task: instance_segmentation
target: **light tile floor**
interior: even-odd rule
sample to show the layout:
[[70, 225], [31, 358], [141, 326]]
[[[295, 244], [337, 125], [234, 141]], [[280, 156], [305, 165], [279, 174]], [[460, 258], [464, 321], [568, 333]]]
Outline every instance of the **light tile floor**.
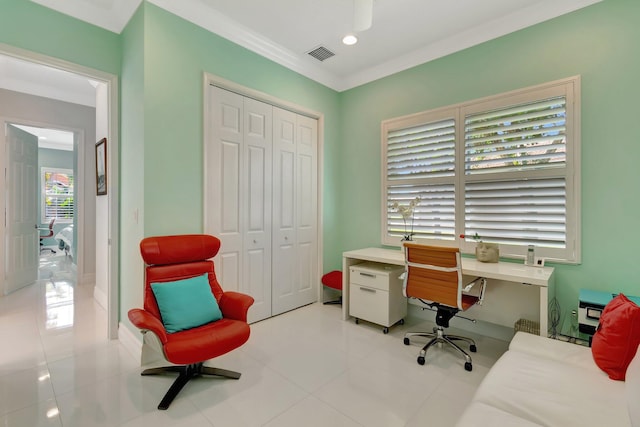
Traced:
[[40, 278], [37, 283], [0, 299], [0, 427], [33, 427], [48, 426], [81, 427], [103, 426], [152, 427], [336, 426], [397, 427], [432, 426], [442, 427], [454, 425], [487, 371], [507, 347], [508, 343], [476, 335], [478, 351], [473, 357], [473, 372], [464, 371], [462, 359], [452, 352], [436, 349], [428, 354], [426, 366], [416, 364], [418, 345], [404, 346], [402, 339], [404, 331], [431, 330], [432, 323], [409, 318], [404, 325], [395, 327], [385, 336], [377, 326], [362, 321], [359, 325], [341, 320], [340, 307], [316, 303], [252, 325], [252, 335], [247, 344], [235, 351], [212, 361], [211, 365], [243, 372], [240, 380], [201, 378], [190, 381], [166, 412], [155, 408], [174, 379], [169, 376], [141, 377], [139, 363], [118, 342], [106, 340], [106, 313], [93, 301], [91, 287], [76, 286], [65, 257], [43, 258]]

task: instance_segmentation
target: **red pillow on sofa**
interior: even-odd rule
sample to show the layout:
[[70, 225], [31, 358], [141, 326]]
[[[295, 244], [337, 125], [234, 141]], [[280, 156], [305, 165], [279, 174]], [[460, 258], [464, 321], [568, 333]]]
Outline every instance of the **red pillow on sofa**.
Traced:
[[620, 294], [606, 305], [601, 315], [598, 328], [592, 339], [592, 353], [595, 363], [614, 380], [624, 380], [627, 368], [634, 356], [640, 342], [640, 307], [630, 300], [623, 294]]

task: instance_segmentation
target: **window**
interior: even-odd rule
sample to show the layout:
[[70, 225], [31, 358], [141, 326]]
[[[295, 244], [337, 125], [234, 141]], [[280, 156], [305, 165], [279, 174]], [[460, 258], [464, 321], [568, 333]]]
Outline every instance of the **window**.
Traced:
[[[398, 245], [403, 234], [414, 233], [414, 239], [433, 244], [458, 245], [464, 252], [473, 252], [474, 240], [461, 241], [459, 234], [482, 236], [482, 241], [500, 243], [501, 257], [525, 257], [527, 245], [535, 245], [537, 255], [555, 261], [576, 263], [580, 261], [579, 228], [579, 76], [564, 80], [465, 103], [384, 121], [382, 127], [384, 173], [383, 178], [383, 244]], [[405, 205], [417, 197], [421, 198], [411, 218], [405, 218], [392, 207], [395, 202]]]
[[68, 169], [56, 169], [43, 167], [41, 170], [41, 218], [43, 224], [48, 224], [54, 217], [57, 223], [72, 223], [74, 214], [74, 182], [73, 171]]

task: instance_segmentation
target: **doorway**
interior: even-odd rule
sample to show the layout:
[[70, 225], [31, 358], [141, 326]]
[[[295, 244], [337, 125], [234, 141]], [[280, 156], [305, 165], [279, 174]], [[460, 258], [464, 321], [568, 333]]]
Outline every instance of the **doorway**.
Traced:
[[[78, 278], [83, 276], [82, 267], [79, 272], [77, 266], [83, 267], [85, 251], [78, 251], [77, 242], [84, 242], [84, 200], [83, 196], [84, 170], [84, 141], [83, 132], [40, 126], [32, 126], [19, 123], [7, 123], [8, 154], [6, 158], [7, 176], [7, 195], [8, 203], [6, 227], [8, 252], [5, 264], [5, 294], [34, 283], [35, 278], [41, 278], [41, 267], [62, 264], [69, 267], [68, 271], [74, 283], [79, 283]], [[16, 165], [13, 152], [17, 140], [34, 146], [21, 151], [32, 153], [34, 166], [25, 168], [25, 162]], [[21, 217], [28, 218], [22, 233], [15, 229], [22, 225], [17, 217], [18, 210], [10, 205], [24, 206]], [[22, 270], [22, 275], [11, 274], [15, 270]], [[20, 191], [10, 191], [19, 187]]]
[[[98, 238], [92, 239], [92, 245], [82, 246], [87, 239], [87, 233], [77, 230], [75, 235], [78, 240], [75, 248], [78, 253], [95, 252], [103, 269], [100, 273], [101, 277], [96, 276], [95, 262], [92, 270], [85, 268], [87, 263], [78, 265], [79, 280], [97, 282], [101, 280], [105, 283], [104, 288], [100, 293], [94, 292], [94, 298], [106, 308], [108, 320], [107, 333], [109, 338], [116, 339], [118, 326], [118, 238], [118, 168], [117, 77], [113, 75], [24, 50], [2, 45], [0, 49], [0, 61], [16, 61], [22, 66], [28, 66], [37, 71], [21, 74], [32, 76], [35, 83], [25, 86], [25, 90], [0, 86], [0, 95], [10, 97], [25, 94], [36, 98], [44, 105], [56, 102], [55, 95], [46, 91], [47, 76], [54, 73], [67, 75], [82, 79], [93, 86], [95, 109], [95, 128], [84, 133], [84, 144], [85, 154], [77, 163], [86, 166], [86, 171], [94, 171], [94, 155], [93, 142], [105, 137], [109, 140], [108, 163], [108, 172], [110, 179], [108, 196], [103, 196], [101, 215], [97, 215], [95, 208], [91, 211], [87, 211], [86, 219], [95, 222], [94, 233], [106, 236], [97, 244]], [[5, 129], [7, 123], [26, 122], [35, 126], [49, 125], [71, 128], [82, 127], [73, 123], [74, 115], [64, 115], [62, 122], [55, 108], [42, 108], [38, 110], [39, 117], [29, 116], [34, 111], [20, 111], [21, 103], [0, 102], [0, 120]], [[0, 249], [0, 273], [0, 277], [4, 277], [5, 263], [7, 259], [6, 244], [1, 244]], [[93, 186], [85, 185], [84, 195], [86, 200], [96, 200], [95, 182]], [[0, 191], [0, 204], [6, 211], [7, 202], [5, 193]], [[0, 232], [0, 241], [6, 242], [6, 227], [1, 227]], [[4, 174], [0, 174], [0, 186], [5, 189], [9, 176], [6, 181]], [[89, 183], [91, 173], [86, 173], [85, 184]], [[5, 155], [0, 161], [0, 167], [5, 167]], [[61, 88], [57, 86], [58, 92], [68, 92]], [[0, 71], [4, 72], [7, 67], [0, 67]], [[3, 83], [10, 79], [0, 79]], [[6, 138], [4, 132], [0, 139]], [[96, 230], [105, 230], [101, 234]], [[65, 100], [68, 104], [74, 101]]]

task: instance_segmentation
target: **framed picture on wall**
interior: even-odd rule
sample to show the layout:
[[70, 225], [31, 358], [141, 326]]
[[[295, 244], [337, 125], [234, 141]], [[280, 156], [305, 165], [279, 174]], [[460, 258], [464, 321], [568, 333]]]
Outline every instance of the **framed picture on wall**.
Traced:
[[96, 163], [96, 175], [97, 195], [107, 195], [107, 140], [108, 139], [104, 138], [97, 142], [95, 147]]

